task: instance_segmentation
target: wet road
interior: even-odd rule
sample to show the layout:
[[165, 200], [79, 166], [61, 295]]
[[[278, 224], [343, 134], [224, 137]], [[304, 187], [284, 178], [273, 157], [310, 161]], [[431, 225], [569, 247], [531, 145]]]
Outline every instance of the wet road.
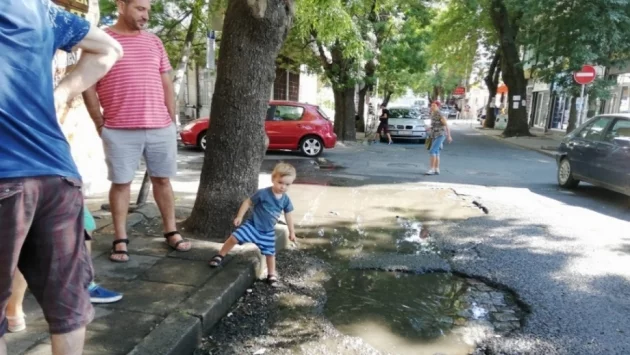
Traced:
[[553, 159], [535, 152], [513, 147], [486, 137], [465, 125], [454, 126], [454, 143], [446, 147], [442, 155], [442, 175], [431, 177], [421, 176], [427, 168], [427, 153], [421, 145], [403, 143], [390, 146], [380, 144], [368, 146], [356, 145], [328, 152], [326, 158], [346, 168], [328, 174], [329, 183], [361, 186], [398, 183], [403, 189], [413, 185], [428, 187], [452, 189], [458, 196], [467, 196], [488, 208], [489, 214], [460, 221], [443, 223], [435, 227], [432, 232], [440, 247], [453, 252], [452, 266], [456, 271], [485, 278], [513, 289], [531, 309], [522, 334], [511, 339], [497, 339], [492, 346], [508, 352], [582, 354], [630, 354], [629, 330], [630, 325], [630, 198], [592, 186], [582, 185], [575, 191], [564, 191], [557, 188], [555, 182], [556, 165]]
[[[556, 166], [553, 159], [539, 153], [514, 147], [486, 137], [465, 124], [453, 125], [454, 143], [446, 146], [442, 156], [442, 175], [429, 177], [422, 175], [427, 169], [428, 154], [423, 145], [411, 143], [364, 145], [352, 144], [325, 152], [323, 157], [335, 166], [329, 170], [318, 170], [312, 162], [292, 153], [271, 153], [267, 157], [262, 171], [268, 171], [276, 160], [287, 160], [297, 165], [300, 183], [316, 185], [295, 185], [290, 193], [298, 212], [297, 220], [313, 219], [318, 209], [320, 219], [331, 210], [350, 215], [383, 204], [392, 213], [399, 210], [414, 211], [423, 221], [432, 222], [431, 235], [438, 247], [452, 256], [449, 260], [453, 271], [481, 278], [513, 290], [530, 310], [521, 331], [507, 337], [496, 338], [487, 343], [491, 353], [566, 354], [630, 354], [628, 335], [630, 324], [630, 198], [588, 185], [582, 185], [575, 191], [558, 190], [555, 182]], [[474, 201], [486, 207], [489, 213], [462, 214], [450, 219], [447, 195], [430, 195], [425, 192], [434, 190], [446, 192], [468, 202]], [[386, 213], [370, 217], [366, 211], [364, 224], [367, 229], [377, 230]], [[182, 155], [188, 161], [200, 161], [198, 152], [186, 150]], [[179, 186], [186, 187], [189, 182], [185, 172]], [[191, 176], [195, 169], [191, 164]]]

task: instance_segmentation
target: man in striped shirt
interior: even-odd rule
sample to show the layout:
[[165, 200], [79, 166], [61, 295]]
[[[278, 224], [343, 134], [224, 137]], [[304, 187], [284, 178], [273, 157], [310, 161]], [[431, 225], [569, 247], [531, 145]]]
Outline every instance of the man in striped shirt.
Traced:
[[176, 231], [174, 197], [170, 179], [176, 175], [177, 165], [177, 147], [175, 119], [175, 96], [170, 75], [172, 69], [162, 42], [157, 36], [143, 30], [147, 24], [151, 5], [150, 0], [117, 0], [118, 21], [105, 31], [122, 45], [126, 57], [114, 66], [112, 70], [91, 89], [84, 93], [84, 101], [102, 139], [108, 168], [108, 177], [112, 184], [109, 197], [115, 230], [115, 238], [110, 259], [116, 262], [128, 262], [126, 220], [130, 195], [130, 188], [141, 158], [144, 157], [153, 186], [155, 198], [162, 216], [166, 241], [171, 248], [180, 251], [189, 251], [192, 245]]

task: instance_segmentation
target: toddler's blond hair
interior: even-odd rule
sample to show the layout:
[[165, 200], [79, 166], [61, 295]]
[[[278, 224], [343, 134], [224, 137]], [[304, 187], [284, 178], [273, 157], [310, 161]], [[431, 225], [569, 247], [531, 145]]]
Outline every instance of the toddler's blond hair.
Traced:
[[276, 165], [273, 170], [272, 174], [272, 178], [282, 178], [288, 176], [294, 177], [295, 178], [297, 174], [295, 169], [292, 165], [287, 163], [281, 162]]

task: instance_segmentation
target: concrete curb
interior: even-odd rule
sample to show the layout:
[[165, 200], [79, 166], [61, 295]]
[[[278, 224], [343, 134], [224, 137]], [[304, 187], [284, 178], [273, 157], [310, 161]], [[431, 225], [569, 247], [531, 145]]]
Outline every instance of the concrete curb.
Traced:
[[237, 256], [226, 265], [223, 270], [201, 287], [174, 310], [127, 355], [173, 355], [192, 354], [196, 348], [200, 345], [202, 334], [208, 331], [225, 315], [236, 301], [244, 294], [254, 281], [256, 273], [260, 266], [260, 259], [257, 252], [247, 252]]

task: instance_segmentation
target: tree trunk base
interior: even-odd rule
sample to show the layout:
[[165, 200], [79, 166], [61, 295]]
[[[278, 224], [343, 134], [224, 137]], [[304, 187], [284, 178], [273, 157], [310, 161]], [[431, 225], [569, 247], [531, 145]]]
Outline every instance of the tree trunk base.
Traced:
[[276, 59], [280, 49], [285, 40], [292, 22], [292, 11], [283, 0], [266, 0], [264, 8], [257, 2], [235, 0], [229, 1], [225, 16], [221, 49], [218, 62], [217, 77], [211, 110], [213, 117], [207, 133], [207, 147], [195, 204], [191, 216], [182, 224], [187, 230], [212, 240], [224, 240], [234, 231], [233, 220], [242, 202], [258, 189], [258, 178], [265, 150], [264, 118], [268, 109], [269, 95], [275, 75]]

